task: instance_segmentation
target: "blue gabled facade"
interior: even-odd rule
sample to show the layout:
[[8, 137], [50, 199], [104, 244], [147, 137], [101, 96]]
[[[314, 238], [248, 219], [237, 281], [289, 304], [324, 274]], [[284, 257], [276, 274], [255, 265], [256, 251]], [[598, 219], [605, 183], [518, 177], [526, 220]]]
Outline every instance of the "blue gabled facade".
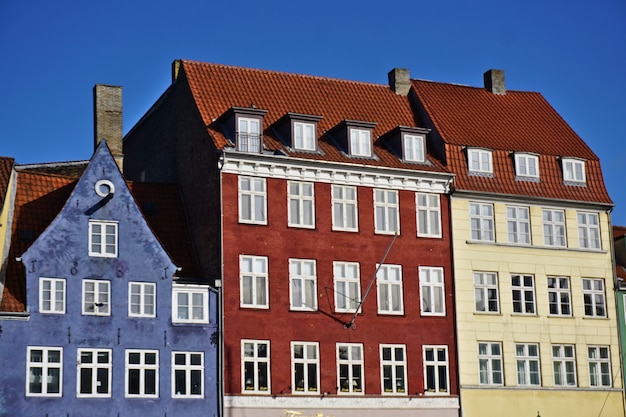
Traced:
[[[25, 272], [25, 312], [4, 312], [0, 318], [0, 416], [87, 416], [91, 417], [180, 416], [218, 416], [216, 335], [218, 328], [218, 299], [216, 291], [191, 279], [183, 279], [185, 272], [178, 269], [146, 221], [105, 142], [101, 142], [58, 215], [34, 241], [21, 257]], [[13, 236], [17, 240], [21, 234], [16, 231]]]

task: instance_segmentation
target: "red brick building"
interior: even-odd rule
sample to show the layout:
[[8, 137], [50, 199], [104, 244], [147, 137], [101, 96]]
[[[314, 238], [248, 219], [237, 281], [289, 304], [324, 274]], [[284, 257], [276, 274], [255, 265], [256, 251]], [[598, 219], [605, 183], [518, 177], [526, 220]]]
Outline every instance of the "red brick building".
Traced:
[[281, 415], [368, 416], [387, 414], [419, 416], [450, 416], [459, 414], [448, 195], [453, 177], [430, 152], [427, 129], [417, 125], [409, 96], [410, 85], [408, 71], [396, 69], [389, 73], [389, 86], [186, 61], [175, 61], [172, 84], [124, 139], [124, 172], [128, 179], [179, 183], [204, 276], [222, 287], [223, 329], [222, 333], [223, 407], [225, 416], [277, 416]]

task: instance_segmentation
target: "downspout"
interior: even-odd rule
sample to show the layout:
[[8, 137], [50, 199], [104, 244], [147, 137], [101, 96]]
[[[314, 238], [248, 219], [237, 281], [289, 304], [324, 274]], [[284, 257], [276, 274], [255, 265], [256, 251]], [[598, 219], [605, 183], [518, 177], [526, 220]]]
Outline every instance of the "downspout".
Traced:
[[223, 198], [222, 175], [222, 169], [224, 165], [225, 156], [222, 150], [218, 158], [218, 173], [219, 199], [220, 221], [220, 243], [219, 247], [220, 253], [220, 275], [221, 285], [219, 289], [218, 299], [219, 309], [219, 345], [218, 368], [218, 412], [220, 417], [225, 417], [224, 392], [224, 305], [224, 298], [223, 294], [224, 278], [224, 260], [223, 251], [224, 217]]

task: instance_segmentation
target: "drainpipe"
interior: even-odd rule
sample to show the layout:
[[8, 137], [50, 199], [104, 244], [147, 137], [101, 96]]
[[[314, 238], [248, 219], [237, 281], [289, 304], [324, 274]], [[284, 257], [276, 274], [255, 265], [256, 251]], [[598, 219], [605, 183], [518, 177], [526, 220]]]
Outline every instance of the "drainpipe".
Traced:
[[222, 174], [222, 169], [224, 165], [225, 156], [222, 150], [218, 158], [219, 197], [220, 223], [220, 271], [220, 277], [221, 283], [218, 294], [219, 302], [219, 310], [220, 314], [219, 321], [219, 345], [218, 368], [219, 372], [218, 379], [218, 404], [220, 417], [225, 417], [224, 390], [224, 303], [223, 287], [224, 283], [224, 268], [223, 245], [224, 224], [223, 203]]

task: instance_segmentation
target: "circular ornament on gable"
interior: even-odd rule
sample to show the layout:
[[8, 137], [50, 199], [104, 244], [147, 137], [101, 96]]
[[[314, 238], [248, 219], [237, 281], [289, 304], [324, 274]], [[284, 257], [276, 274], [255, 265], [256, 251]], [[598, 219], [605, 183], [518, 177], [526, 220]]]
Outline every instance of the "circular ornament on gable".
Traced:
[[95, 191], [98, 196], [102, 197], [106, 197], [110, 194], [114, 194], [115, 190], [115, 187], [113, 183], [109, 180], [104, 179], [96, 182], [95, 187]]

